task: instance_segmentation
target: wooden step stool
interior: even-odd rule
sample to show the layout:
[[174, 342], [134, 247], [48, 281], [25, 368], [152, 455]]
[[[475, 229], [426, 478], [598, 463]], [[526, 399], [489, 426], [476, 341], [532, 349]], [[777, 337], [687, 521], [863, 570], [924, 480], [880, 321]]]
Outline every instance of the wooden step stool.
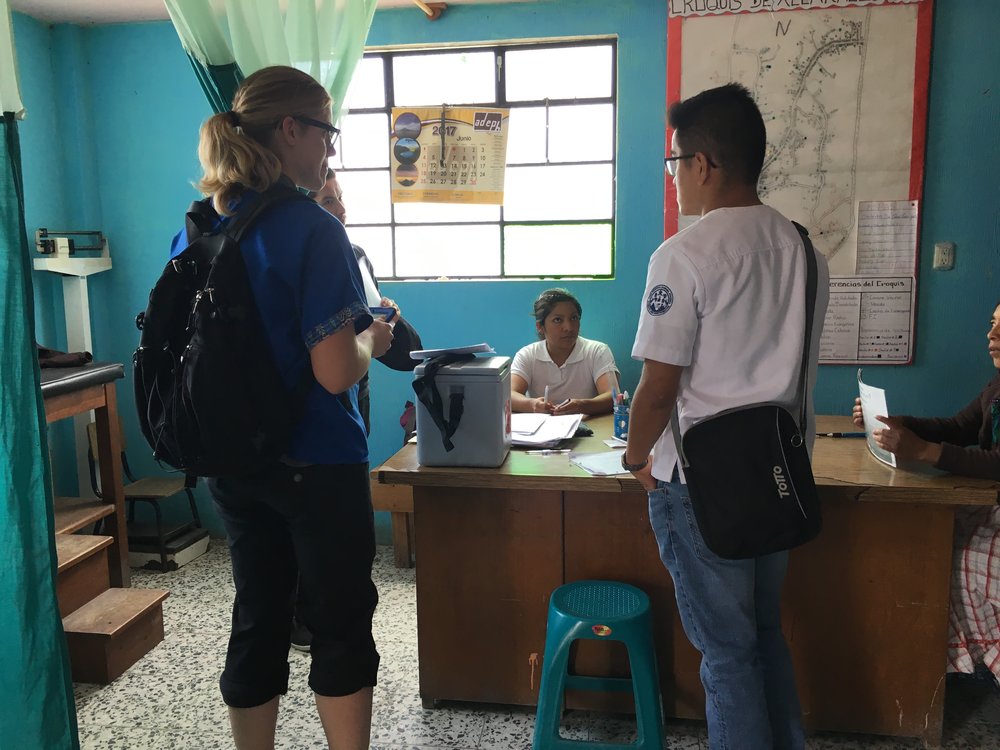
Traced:
[[[58, 533], [55, 537], [57, 556], [57, 596], [68, 646], [74, 681], [107, 684], [115, 679], [163, 639], [162, 601], [169, 595], [167, 591], [151, 589], [110, 588], [108, 550], [113, 542], [112, 537]], [[97, 510], [84, 501], [57, 504], [56, 529], [78, 528], [93, 522]]]
[[168, 595], [167, 591], [152, 589], [119, 588], [107, 590], [63, 619], [74, 681], [104, 684], [109, 684], [164, 639], [162, 602]]

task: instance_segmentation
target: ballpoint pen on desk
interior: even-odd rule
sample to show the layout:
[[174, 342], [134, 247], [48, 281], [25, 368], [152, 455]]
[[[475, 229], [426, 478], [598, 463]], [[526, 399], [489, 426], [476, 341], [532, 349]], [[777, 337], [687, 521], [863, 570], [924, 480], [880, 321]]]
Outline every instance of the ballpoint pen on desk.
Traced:
[[542, 449], [538, 450], [531, 450], [525, 451], [525, 455], [541, 455], [548, 456], [546, 455], [566, 454], [570, 453], [570, 449]]
[[844, 438], [862, 438], [866, 437], [866, 432], [829, 432], [827, 433], [817, 433], [817, 437]]

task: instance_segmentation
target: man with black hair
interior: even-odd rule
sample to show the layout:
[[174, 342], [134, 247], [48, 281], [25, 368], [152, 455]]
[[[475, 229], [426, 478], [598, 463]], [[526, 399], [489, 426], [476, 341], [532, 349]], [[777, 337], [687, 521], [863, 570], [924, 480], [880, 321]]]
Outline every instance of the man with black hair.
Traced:
[[[678, 610], [690, 642], [702, 653], [701, 675], [704, 687], [711, 750], [802, 750], [804, 738], [792, 664], [781, 630], [780, 598], [789, 553], [782, 552], [747, 560], [723, 560], [708, 549], [696, 523], [669, 424], [676, 407], [681, 432], [705, 418], [729, 408], [758, 403], [778, 403], [797, 413], [797, 389], [805, 330], [806, 257], [801, 236], [789, 220], [761, 202], [756, 189], [766, 149], [766, 130], [758, 107], [744, 86], [729, 83], [672, 105], [667, 113], [673, 144], [664, 164], [674, 180], [680, 214], [701, 218], [663, 243], [651, 256], [633, 357], [643, 361], [642, 377], [633, 397], [628, 444], [621, 461], [649, 491], [649, 515], [663, 562], [674, 582]], [[828, 300], [829, 273], [825, 259], [817, 252], [817, 289], [809, 361], [809, 384], [815, 383], [819, 339]], [[811, 390], [803, 395], [808, 404], [808, 446], [815, 440]]]

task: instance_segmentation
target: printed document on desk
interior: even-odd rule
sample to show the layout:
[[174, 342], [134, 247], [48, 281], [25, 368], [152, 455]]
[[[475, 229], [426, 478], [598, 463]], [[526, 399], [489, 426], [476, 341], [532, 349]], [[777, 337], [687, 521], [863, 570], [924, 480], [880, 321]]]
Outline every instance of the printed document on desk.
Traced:
[[483, 342], [478, 344], [456, 347], [434, 349], [416, 350], [410, 352], [410, 357], [415, 360], [422, 360], [445, 354], [487, 353], [492, 354], [496, 353], [494, 349], [487, 343]]
[[859, 368], [857, 373], [859, 392], [863, 413], [867, 445], [872, 455], [880, 461], [894, 468], [897, 464], [895, 455], [881, 448], [876, 444], [872, 434], [873, 430], [886, 428], [886, 425], [876, 419], [875, 416], [889, 416], [886, 399], [885, 390], [867, 385], [862, 380], [862, 368]]
[[553, 447], [563, 440], [573, 437], [582, 419], [582, 415], [575, 415], [545, 416], [544, 420], [532, 434], [525, 434], [512, 432], [512, 444], [516, 446], [547, 447]]

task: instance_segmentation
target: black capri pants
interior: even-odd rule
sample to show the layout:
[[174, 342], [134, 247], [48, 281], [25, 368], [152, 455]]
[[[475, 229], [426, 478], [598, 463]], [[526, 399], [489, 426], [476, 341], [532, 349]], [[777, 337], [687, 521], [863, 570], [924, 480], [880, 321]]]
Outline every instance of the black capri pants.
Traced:
[[372, 634], [372, 618], [379, 597], [371, 576], [376, 544], [367, 463], [346, 465], [279, 466], [253, 478], [210, 478], [208, 485], [227, 533], [236, 591], [229, 644], [220, 686], [225, 704], [239, 708], [255, 707], [288, 692], [288, 651], [297, 584], [299, 593], [298, 617], [313, 635], [309, 686], [321, 696], [345, 696], [375, 684], [379, 660]]

